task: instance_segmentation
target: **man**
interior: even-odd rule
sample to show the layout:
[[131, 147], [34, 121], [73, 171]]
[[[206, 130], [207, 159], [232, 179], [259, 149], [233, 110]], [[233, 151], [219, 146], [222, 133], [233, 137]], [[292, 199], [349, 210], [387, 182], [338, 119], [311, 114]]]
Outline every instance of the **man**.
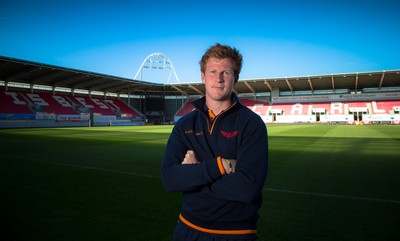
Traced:
[[259, 116], [249, 109], [241, 104], [237, 97], [232, 91], [239, 78], [242, 65], [242, 56], [237, 49], [225, 45], [217, 44], [208, 49], [200, 61], [201, 71], [201, 78], [206, 90], [205, 96], [193, 102], [195, 110], [181, 118], [175, 125], [168, 142], [161, 169], [162, 173], [162, 181], [166, 191], [183, 192], [182, 210], [174, 234], [174, 241], [215, 240], [256, 240], [258, 213], [262, 203], [262, 190], [267, 175], [268, 149], [267, 131], [265, 124]]

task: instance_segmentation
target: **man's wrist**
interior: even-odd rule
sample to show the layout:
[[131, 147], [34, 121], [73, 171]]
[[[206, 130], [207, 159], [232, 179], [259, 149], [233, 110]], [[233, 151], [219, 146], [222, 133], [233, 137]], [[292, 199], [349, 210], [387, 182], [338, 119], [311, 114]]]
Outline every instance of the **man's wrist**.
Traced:
[[223, 166], [226, 166], [226, 173], [229, 174], [233, 172], [233, 167], [232, 162], [228, 159], [222, 158], [222, 161], [225, 162], [226, 165]]

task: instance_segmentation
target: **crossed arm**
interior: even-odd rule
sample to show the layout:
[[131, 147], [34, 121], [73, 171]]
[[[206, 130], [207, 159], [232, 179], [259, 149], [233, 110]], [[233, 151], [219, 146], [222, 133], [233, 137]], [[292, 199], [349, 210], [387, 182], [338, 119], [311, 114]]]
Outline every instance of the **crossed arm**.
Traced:
[[[226, 174], [234, 173], [235, 171], [236, 164], [237, 160], [233, 159], [228, 159], [222, 158], [222, 164]], [[200, 163], [197, 159], [195, 154], [193, 150], [188, 150], [185, 155], [183, 162], [180, 164], [196, 164]]]
[[214, 157], [210, 156], [203, 159], [198, 159], [195, 147], [184, 141], [185, 140], [178, 131], [173, 131], [168, 143], [161, 170], [162, 172], [162, 182], [165, 190], [171, 192], [181, 192], [200, 191], [207, 195], [213, 196], [220, 199], [250, 203], [255, 199], [258, 198], [266, 177], [268, 157], [267, 156], [268, 145], [265, 132], [261, 131], [261, 126], [255, 126], [245, 137], [244, 144], [238, 148], [237, 158], [233, 159], [226, 159], [221, 156]]

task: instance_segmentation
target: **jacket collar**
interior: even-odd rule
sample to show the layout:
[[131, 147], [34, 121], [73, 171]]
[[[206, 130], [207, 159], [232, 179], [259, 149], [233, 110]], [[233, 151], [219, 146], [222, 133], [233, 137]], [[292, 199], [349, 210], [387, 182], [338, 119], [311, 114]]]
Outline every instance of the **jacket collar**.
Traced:
[[[207, 113], [208, 109], [208, 108], [206, 104], [206, 100], [205, 102], [206, 97], [204, 96], [192, 102], [192, 105], [198, 110], [202, 112]], [[241, 106], [239, 99], [235, 93], [233, 93], [231, 94], [232, 104], [228, 109], [233, 109], [237, 108]], [[235, 108], [232, 108], [233, 107]]]

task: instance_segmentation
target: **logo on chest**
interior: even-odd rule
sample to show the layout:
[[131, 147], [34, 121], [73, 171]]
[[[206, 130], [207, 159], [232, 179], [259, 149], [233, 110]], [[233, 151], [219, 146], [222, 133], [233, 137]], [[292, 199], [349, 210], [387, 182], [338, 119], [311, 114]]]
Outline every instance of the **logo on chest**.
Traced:
[[193, 134], [193, 133], [197, 136], [202, 136], [203, 135], [203, 131], [200, 131], [196, 132], [193, 130], [185, 130], [185, 134]]
[[240, 132], [238, 131], [229, 132], [221, 131], [222, 136], [229, 139], [230, 138], [234, 138], [232, 137], [238, 136], [236, 135]]

